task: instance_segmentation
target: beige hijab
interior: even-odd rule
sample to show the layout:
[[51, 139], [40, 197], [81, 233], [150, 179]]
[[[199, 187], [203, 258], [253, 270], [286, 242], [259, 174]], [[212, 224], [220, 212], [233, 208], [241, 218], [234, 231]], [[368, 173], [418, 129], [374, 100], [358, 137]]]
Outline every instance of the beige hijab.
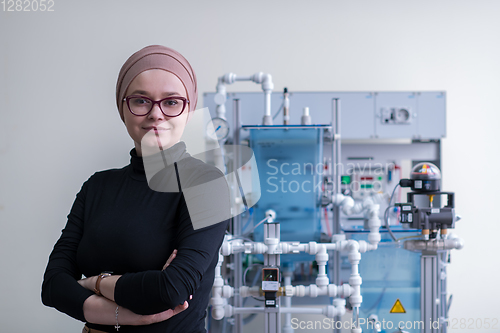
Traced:
[[122, 67], [118, 77], [116, 89], [116, 102], [122, 120], [124, 120], [123, 111], [123, 100], [128, 87], [134, 78], [142, 72], [152, 69], [163, 69], [177, 76], [183, 84], [187, 93], [189, 102], [189, 111], [194, 111], [196, 107], [198, 97], [196, 76], [189, 62], [178, 52], [170, 48], [159, 45], [152, 45], [143, 48], [129, 57]]

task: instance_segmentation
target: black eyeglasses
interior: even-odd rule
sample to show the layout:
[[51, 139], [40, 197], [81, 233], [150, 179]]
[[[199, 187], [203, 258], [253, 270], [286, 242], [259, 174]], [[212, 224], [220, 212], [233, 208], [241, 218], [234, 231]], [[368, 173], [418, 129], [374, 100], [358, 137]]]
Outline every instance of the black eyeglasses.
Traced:
[[149, 114], [153, 108], [155, 104], [158, 104], [163, 114], [168, 117], [176, 117], [182, 114], [186, 106], [190, 102], [186, 98], [178, 96], [169, 97], [156, 101], [144, 96], [139, 96], [131, 95], [133, 96], [128, 96], [122, 101], [126, 101], [128, 107], [131, 113], [137, 116], [145, 116]]

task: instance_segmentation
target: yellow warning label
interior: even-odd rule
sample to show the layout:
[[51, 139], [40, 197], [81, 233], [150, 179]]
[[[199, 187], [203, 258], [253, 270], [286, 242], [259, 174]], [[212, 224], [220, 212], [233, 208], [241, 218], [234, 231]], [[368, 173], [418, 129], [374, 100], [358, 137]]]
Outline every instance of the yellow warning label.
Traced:
[[400, 300], [398, 299], [397, 299], [390, 311], [390, 313], [406, 313], [406, 312]]

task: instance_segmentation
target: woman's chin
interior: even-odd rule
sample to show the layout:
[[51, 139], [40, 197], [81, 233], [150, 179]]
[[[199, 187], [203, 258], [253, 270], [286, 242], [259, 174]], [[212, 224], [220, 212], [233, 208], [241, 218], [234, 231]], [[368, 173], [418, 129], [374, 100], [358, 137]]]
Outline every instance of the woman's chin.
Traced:
[[161, 151], [161, 150], [165, 150], [169, 148], [174, 144], [170, 135], [159, 135], [158, 137], [151, 131], [146, 134], [141, 141], [141, 148], [143, 155], [148, 155], [155, 154]]

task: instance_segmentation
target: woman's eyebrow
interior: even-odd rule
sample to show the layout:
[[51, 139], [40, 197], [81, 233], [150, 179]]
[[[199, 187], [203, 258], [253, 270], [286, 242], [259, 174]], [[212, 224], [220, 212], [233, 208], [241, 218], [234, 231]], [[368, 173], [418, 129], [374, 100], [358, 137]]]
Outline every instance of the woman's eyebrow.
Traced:
[[135, 94], [142, 95], [147, 95], [147, 92], [140, 90], [136, 90], [131, 93], [129, 94], [132, 95], [137, 95]]
[[[181, 94], [177, 92], [166, 92], [162, 93], [162, 96], [166, 97], [173, 96], [181, 96]], [[131, 95], [136, 95], [136, 94], [140, 95], [144, 95], [148, 96], [150, 95], [146, 92], [141, 90], [136, 90], [132, 92]]]
[[166, 92], [162, 93], [162, 96], [168, 97], [171, 96], [181, 96], [181, 94], [177, 92]]

